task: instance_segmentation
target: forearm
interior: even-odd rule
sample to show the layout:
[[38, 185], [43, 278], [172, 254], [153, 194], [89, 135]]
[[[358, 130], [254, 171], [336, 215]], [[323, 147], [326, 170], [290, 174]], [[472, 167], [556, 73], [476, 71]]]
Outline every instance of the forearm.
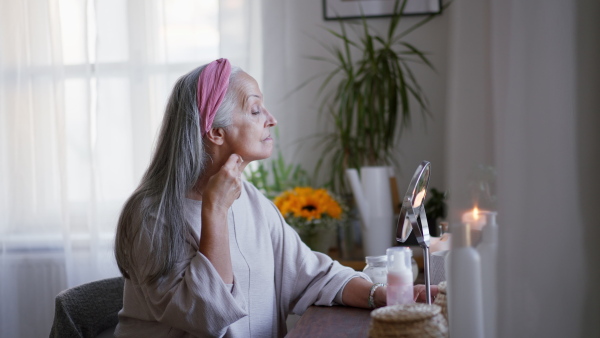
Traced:
[[219, 274], [225, 284], [233, 284], [233, 276], [229, 242], [228, 228], [227, 223], [227, 210], [222, 210], [203, 205], [202, 214], [202, 226], [199, 246], [199, 250], [212, 264]]
[[[345, 305], [348, 306], [364, 308], [369, 308], [369, 296], [373, 283], [370, 282], [362, 278], [352, 278], [346, 285], [342, 293], [342, 299]], [[381, 307], [386, 305], [386, 286], [381, 286], [376, 289], [373, 298], [375, 307]]]

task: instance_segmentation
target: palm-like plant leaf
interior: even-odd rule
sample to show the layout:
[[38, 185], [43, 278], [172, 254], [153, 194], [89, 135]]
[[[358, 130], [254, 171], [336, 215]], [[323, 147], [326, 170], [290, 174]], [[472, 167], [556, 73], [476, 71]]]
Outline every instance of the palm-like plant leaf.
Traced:
[[[403, 40], [405, 36], [433, 19], [436, 15], [429, 15], [398, 33], [402, 16], [407, 0], [396, 0], [386, 35], [378, 35], [368, 24], [367, 20], [364, 16], [357, 22], [347, 24], [340, 20], [340, 31], [327, 29], [328, 33], [340, 41], [342, 47], [334, 47], [323, 45], [333, 58], [327, 58], [326, 62], [333, 62], [336, 66], [325, 78], [319, 90], [320, 96], [334, 83], [332, 96], [325, 96], [320, 106], [321, 112], [327, 112], [334, 122], [334, 131], [324, 136], [321, 143], [321, 157], [317, 163], [316, 173], [327, 163], [331, 164], [329, 174], [326, 180], [336, 191], [345, 192], [345, 169], [350, 167], [357, 168], [366, 165], [388, 165], [394, 163], [393, 152], [403, 128], [409, 125], [412, 113], [411, 100], [422, 114], [428, 114], [428, 101], [411, 68], [411, 64], [421, 64], [435, 71], [426, 53], [420, 50], [414, 45]], [[354, 40], [348, 35], [348, 26], [359, 38]]]

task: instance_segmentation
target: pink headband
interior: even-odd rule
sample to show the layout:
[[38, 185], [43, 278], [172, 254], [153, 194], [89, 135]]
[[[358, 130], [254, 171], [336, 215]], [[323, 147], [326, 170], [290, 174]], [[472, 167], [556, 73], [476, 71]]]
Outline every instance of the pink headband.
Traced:
[[230, 62], [227, 59], [221, 58], [208, 64], [202, 71], [199, 76], [197, 88], [197, 104], [200, 116], [201, 131], [202, 137], [211, 129], [215, 115], [226, 93], [228, 87], [231, 70]]

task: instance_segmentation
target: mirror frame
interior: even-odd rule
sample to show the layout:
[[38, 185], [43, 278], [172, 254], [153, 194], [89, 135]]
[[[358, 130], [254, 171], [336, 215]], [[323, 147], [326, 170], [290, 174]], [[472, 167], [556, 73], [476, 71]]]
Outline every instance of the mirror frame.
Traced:
[[[402, 243], [406, 241], [413, 230], [420, 246], [429, 246], [430, 238], [429, 229], [424, 206], [424, 202], [427, 195], [427, 190], [431, 174], [431, 164], [427, 161], [422, 161], [415, 171], [406, 193], [404, 197], [400, 215], [397, 222], [396, 241]], [[419, 206], [413, 206], [414, 200], [422, 190], [424, 193]], [[418, 192], [416, 190], [422, 180], [426, 180], [423, 184], [423, 189]]]

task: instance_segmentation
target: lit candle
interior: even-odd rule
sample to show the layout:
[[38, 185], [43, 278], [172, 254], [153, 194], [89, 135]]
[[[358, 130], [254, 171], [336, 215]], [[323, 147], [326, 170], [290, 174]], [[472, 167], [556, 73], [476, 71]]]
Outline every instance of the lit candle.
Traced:
[[462, 223], [465, 223], [470, 225], [470, 229], [473, 230], [481, 230], [484, 225], [485, 227], [486, 223], [486, 218], [484, 214], [483, 216], [481, 211], [479, 211], [477, 207], [474, 207], [472, 211], [467, 212], [463, 214], [462, 219]]

